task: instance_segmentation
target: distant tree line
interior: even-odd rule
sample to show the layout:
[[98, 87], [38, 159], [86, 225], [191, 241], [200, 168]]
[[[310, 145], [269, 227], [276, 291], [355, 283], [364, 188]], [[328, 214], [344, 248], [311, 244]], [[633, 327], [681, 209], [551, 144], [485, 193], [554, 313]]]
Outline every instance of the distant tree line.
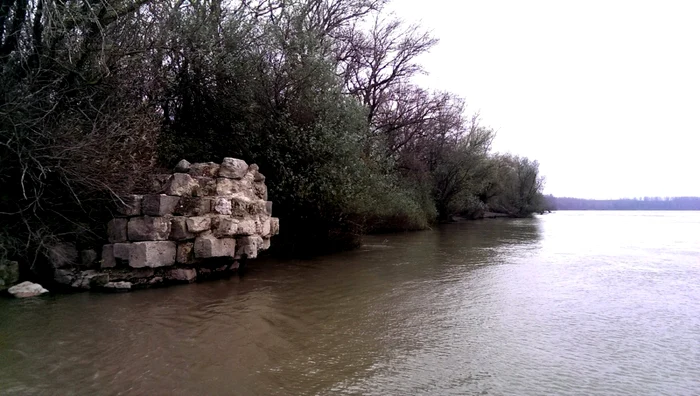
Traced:
[[423, 70], [415, 60], [438, 42], [417, 25], [408, 25], [383, 11], [387, 0], [0, 0], [0, 257], [19, 258], [29, 264], [38, 264], [58, 240], [72, 240], [84, 245], [100, 244], [111, 201], [123, 194], [145, 190], [145, 175], [173, 166], [178, 160], [209, 161], [232, 155], [260, 165], [284, 231], [274, 246], [293, 253], [350, 247], [366, 232], [422, 229], [456, 215], [476, 217], [489, 210], [517, 217], [543, 210], [542, 181], [536, 160], [490, 152], [495, 130], [481, 125], [477, 115], [466, 113], [464, 101], [451, 93], [430, 91], [413, 83], [411, 78]]
[[638, 199], [596, 200], [560, 197], [547, 196], [546, 198], [548, 209], [557, 210], [700, 210], [700, 197], [675, 197], [671, 198], [649, 197]]

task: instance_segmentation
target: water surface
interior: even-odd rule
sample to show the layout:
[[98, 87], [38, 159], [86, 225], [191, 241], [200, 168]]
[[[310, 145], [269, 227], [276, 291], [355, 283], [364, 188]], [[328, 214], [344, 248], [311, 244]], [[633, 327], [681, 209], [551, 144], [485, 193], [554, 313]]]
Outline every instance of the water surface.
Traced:
[[529, 395], [700, 395], [700, 212], [558, 212], [533, 219], [515, 220], [498, 219], [447, 225], [430, 231], [369, 237], [361, 250], [304, 261], [260, 261], [242, 278], [117, 295], [77, 294], [18, 300], [0, 299], [0, 394], [94, 395], [99, 394], [324, 395], [328, 394]]

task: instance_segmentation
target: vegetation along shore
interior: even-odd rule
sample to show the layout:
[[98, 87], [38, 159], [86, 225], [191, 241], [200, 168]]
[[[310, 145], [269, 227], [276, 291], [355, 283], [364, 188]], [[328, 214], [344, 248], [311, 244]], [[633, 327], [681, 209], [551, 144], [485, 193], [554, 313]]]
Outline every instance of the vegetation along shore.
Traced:
[[269, 198], [284, 230], [272, 240], [272, 249], [279, 254], [307, 254], [356, 247], [364, 233], [423, 229], [456, 216], [476, 219], [487, 212], [520, 218], [545, 209], [537, 160], [491, 151], [495, 130], [480, 123], [479, 115], [468, 111], [464, 99], [447, 92], [432, 91], [415, 84], [412, 77], [423, 72], [416, 59], [438, 42], [418, 26], [402, 22], [384, 10], [385, 0], [218, 1], [118, 0], [89, 2], [42, 0], [5, 0], [0, 13], [0, 260], [18, 262], [21, 278], [29, 279], [53, 270], [48, 260], [54, 248], [68, 242], [83, 250], [103, 246], [118, 198], [149, 190], [148, 175], [170, 172], [182, 157], [200, 164], [232, 156], [257, 165], [266, 177]]

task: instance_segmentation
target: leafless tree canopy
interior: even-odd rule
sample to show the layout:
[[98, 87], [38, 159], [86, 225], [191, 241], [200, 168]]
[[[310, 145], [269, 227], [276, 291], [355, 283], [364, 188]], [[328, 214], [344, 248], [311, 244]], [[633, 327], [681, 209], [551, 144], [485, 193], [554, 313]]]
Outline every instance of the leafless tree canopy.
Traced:
[[[0, 255], [36, 262], [44, 247], [65, 238], [99, 245], [111, 202], [124, 193], [141, 190], [147, 175], [184, 157], [194, 161], [208, 161], [234, 155], [259, 164], [268, 177], [269, 192], [286, 224], [298, 224], [301, 234], [320, 239], [353, 239], [366, 230], [420, 228], [439, 218], [446, 219], [455, 214], [477, 215], [485, 210], [499, 210], [517, 217], [537, 211], [542, 184], [535, 161], [509, 156], [495, 156], [489, 151], [496, 132], [480, 124], [478, 115], [468, 115], [465, 100], [447, 92], [435, 92], [416, 85], [413, 77], [424, 72], [417, 60], [438, 42], [418, 25], [407, 24], [384, 12], [385, 0], [0, 0], [0, 182], [4, 187], [0, 195]], [[301, 243], [296, 235], [281, 235], [294, 247]]]

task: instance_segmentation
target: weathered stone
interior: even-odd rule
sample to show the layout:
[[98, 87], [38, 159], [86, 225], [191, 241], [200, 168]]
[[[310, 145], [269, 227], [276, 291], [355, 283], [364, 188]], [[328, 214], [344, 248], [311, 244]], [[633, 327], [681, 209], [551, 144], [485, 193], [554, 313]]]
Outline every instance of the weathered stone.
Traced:
[[71, 286], [75, 288], [79, 288], [88, 290], [94, 288], [98, 288], [104, 286], [109, 280], [109, 275], [106, 273], [99, 273], [93, 270], [87, 270], [79, 273], [74, 281]]
[[241, 181], [237, 180], [220, 177], [216, 179], [216, 195], [221, 196], [230, 196], [241, 193], [243, 189]]
[[219, 170], [218, 176], [227, 178], [240, 179], [244, 177], [248, 170], [248, 166], [246, 162], [242, 160], [229, 157], [223, 158], [223, 160]]
[[215, 237], [230, 237], [235, 236], [237, 231], [238, 227], [239, 220], [231, 217], [221, 215], [223, 216], [217, 216], [212, 218], [212, 229]]
[[231, 203], [231, 199], [223, 197], [218, 197], [213, 200], [212, 204], [213, 208], [213, 213], [224, 215], [231, 215], [232, 213]]
[[248, 205], [248, 213], [251, 215], [263, 215], [267, 216], [266, 213], [266, 201], [259, 199], [258, 199], [251, 201]]
[[195, 281], [197, 277], [197, 271], [194, 269], [189, 269], [177, 268], [169, 271], [166, 276], [169, 281], [180, 282], [185, 282], [190, 283]]
[[263, 238], [263, 242], [260, 248], [260, 250], [267, 250], [270, 248], [271, 244], [271, 239], [269, 238]]
[[268, 199], [268, 195], [267, 188], [265, 184], [261, 182], [256, 182], [253, 184], [254, 192], [256, 197], [263, 200], [267, 200]]
[[131, 250], [132, 244], [130, 243], [117, 243], [113, 245], [113, 252], [114, 256], [117, 266], [124, 266], [128, 265], [128, 262], [131, 254]]
[[178, 243], [177, 247], [176, 262], [182, 264], [190, 265], [196, 263], [196, 260], [194, 254], [194, 242], [185, 242], [183, 243]]
[[103, 245], [102, 252], [102, 257], [100, 265], [101, 268], [113, 268], [117, 266], [117, 262], [114, 256], [114, 244], [107, 244]]
[[218, 239], [212, 235], [205, 235], [197, 238], [194, 245], [195, 255], [196, 258], [228, 257], [233, 257], [236, 252], [235, 247], [237, 242], [232, 238], [222, 238]]
[[180, 198], [175, 196], [170, 196], [162, 194], [156, 195], [145, 195], [142, 201], [142, 212], [144, 215], [155, 216], [163, 216], [172, 214], [179, 205]]
[[87, 249], [89, 250], [82, 250], [80, 253], [80, 258], [81, 266], [88, 268], [90, 268], [94, 266], [97, 260], [98, 256], [96, 251], [92, 249]]
[[237, 195], [232, 197], [231, 202], [231, 212], [232, 216], [240, 217], [244, 217], [249, 216], [252, 203], [248, 198], [241, 196]]
[[154, 269], [146, 267], [145, 268], [131, 269], [118, 269], [109, 271], [110, 281], [128, 281], [132, 283], [137, 283], [149, 278], [153, 277], [154, 273]]
[[217, 182], [215, 178], [202, 176], [198, 176], [194, 179], [199, 183], [199, 190], [197, 195], [202, 197], [207, 196], [212, 196], [216, 195], [217, 191]]
[[187, 160], [183, 159], [176, 164], [176, 165], [174, 169], [175, 172], [180, 173], [185, 173], [189, 172], [191, 165]]
[[273, 202], [271, 201], [266, 201], [265, 204], [265, 213], [269, 216], [273, 215], [272, 214], [272, 210]]
[[136, 242], [132, 244], [129, 260], [129, 266], [133, 268], [139, 268], [148, 267], [153, 268], [174, 265], [176, 258], [176, 246], [175, 242], [169, 241], [150, 241], [146, 242]]
[[269, 218], [260, 218], [256, 224], [256, 230], [259, 235], [264, 236], [271, 236], [271, 219]]
[[187, 218], [186, 222], [188, 231], [196, 233], [202, 232], [211, 229], [211, 218], [203, 216], [196, 216], [194, 217]]
[[212, 162], [206, 163], [195, 163], [190, 165], [189, 174], [193, 177], [201, 176], [202, 177], [214, 178], [218, 176], [220, 165]]
[[271, 220], [271, 235], [278, 235], [280, 230], [279, 218], [272, 217], [270, 220]]
[[197, 197], [184, 197], [180, 199], [179, 204], [175, 210], [174, 213], [179, 216], [201, 216], [210, 213], [211, 209], [211, 198]]
[[165, 188], [165, 194], [173, 196], [190, 196], [194, 195], [198, 192], [199, 188], [199, 183], [195, 180], [188, 174], [184, 173], [175, 173], [168, 183]]
[[74, 282], [76, 278], [76, 274], [73, 270], [61, 269], [57, 269], [54, 273], [54, 281], [59, 284], [64, 285], [70, 285]]
[[182, 216], [181, 216], [171, 218], [171, 230], [169, 238], [171, 240], [179, 241], [181, 240], [194, 239], [196, 236], [196, 234], [189, 232], [186, 224], [187, 218]]
[[19, 280], [19, 267], [18, 262], [14, 261], [0, 260], [0, 291], [4, 290], [13, 285]]
[[265, 176], [261, 173], [259, 171], [259, 167], [255, 164], [251, 164], [253, 165], [250, 165], [248, 170], [253, 176], [254, 181], [257, 182], [261, 182], [265, 181]]
[[252, 259], [257, 258], [258, 252], [263, 244], [263, 239], [259, 236], [256, 235], [240, 238], [237, 241], [237, 247], [235, 257], [233, 257], [237, 259], [248, 258]]
[[73, 243], [62, 242], [49, 247], [48, 251], [49, 255], [49, 259], [54, 269], [55, 268], [62, 268], [76, 266], [78, 263], [78, 251]]
[[135, 216], [139, 216], [141, 213], [141, 201], [143, 197], [140, 195], [128, 195], [120, 198], [120, 202], [117, 202], [116, 210], [119, 215], [128, 217]]
[[253, 200], [257, 198], [254, 185], [255, 184], [254, 179], [254, 175], [251, 173], [246, 173], [244, 177], [239, 180], [240, 186], [239, 185], [240, 190], [239, 194], [244, 196], [249, 199]]
[[172, 174], [157, 174], [149, 176], [151, 186], [150, 190], [155, 193], [163, 193], [171, 178], [172, 178]]
[[124, 218], [115, 218], [108, 222], [107, 229], [108, 239], [110, 243], [127, 242], [127, 229], [128, 219]]
[[123, 281], [120, 281], [116, 282], [110, 282], [106, 283], [103, 287], [109, 291], [130, 291], [132, 287], [132, 283], [131, 282]]
[[163, 277], [158, 276], [153, 278], [148, 281], [148, 285], [153, 286], [159, 285], [163, 283], [164, 280]]
[[236, 235], [240, 235], [244, 236], [251, 235], [255, 234], [256, 230], [256, 225], [254, 220], [250, 219], [246, 219], [239, 222], [238, 225], [236, 232]]
[[40, 295], [49, 292], [39, 284], [34, 283], [26, 281], [9, 288], [7, 292], [15, 297], [20, 298], [31, 297]]
[[167, 240], [170, 233], [170, 222], [169, 218], [144, 216], [142, 217], [132, 218], [129, 220], [127, 229], [128, 233], [128, 239], [131, 241], [158, 241]]

